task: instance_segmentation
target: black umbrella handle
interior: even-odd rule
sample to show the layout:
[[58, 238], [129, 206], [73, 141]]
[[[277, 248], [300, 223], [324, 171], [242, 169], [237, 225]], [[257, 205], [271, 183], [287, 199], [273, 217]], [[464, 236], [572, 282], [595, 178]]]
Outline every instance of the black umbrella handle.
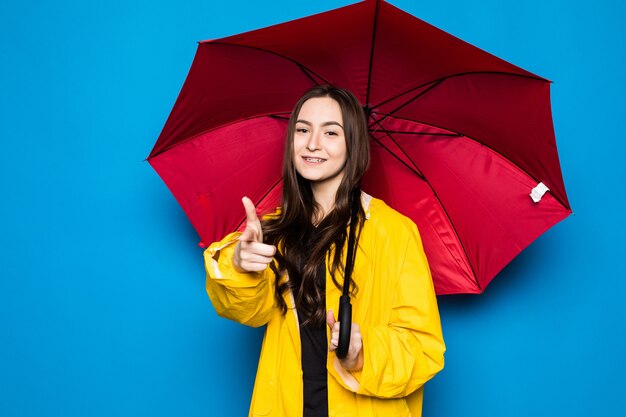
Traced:
[[341, 296], [340, 301], [338, 319], [340, 324], [338, 344], [336, 355], [339, 359], [344, 359], [347, 355], [350, 343], [352, 316], [352, 307], [349, 296]]
[[347, 254], [342, 296], [340, 298], [338, 319], [340, 324], [338, 344], [336, 355], [339, 359], [344, 359], [347, 355], [350, 343], [352, 316], [352, 306], [350, 302], [350, 284], [356, 253], [355, 247], [357, 242], [356, 231], [358, 220], [358, 212], [360, 205], [360, 188], [356, 187], [353, 191], [351, 205], [352, 203], [351, 218]]

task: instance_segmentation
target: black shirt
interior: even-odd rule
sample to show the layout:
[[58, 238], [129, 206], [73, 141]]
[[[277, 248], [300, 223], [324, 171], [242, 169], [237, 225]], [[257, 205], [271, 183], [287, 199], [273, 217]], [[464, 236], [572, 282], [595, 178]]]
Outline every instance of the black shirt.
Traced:
[[[308, 318], [308, 314], [297, 307], [300, 332], [303, 376], [303, 417], [328, 417], [328, 399], [326, 362], [328, 349], [325, 322], [318, 326], [309, 323], [303, 324]], [[317, 268], [315, 280], [321, 294], [325, 295], [326, 279], [325, 265], [323, 261]], [[307, 253], [318, 237], [318, 230], [314, 229], [308, 239], [303, 240]], [[301, 274], [294, 274], [294, 291], [298, 292], [301, 282]], [[304, 266], [304, 262], [300, 263], [300, 272]], [[321, 302], [325, 303], [325, 297]]]

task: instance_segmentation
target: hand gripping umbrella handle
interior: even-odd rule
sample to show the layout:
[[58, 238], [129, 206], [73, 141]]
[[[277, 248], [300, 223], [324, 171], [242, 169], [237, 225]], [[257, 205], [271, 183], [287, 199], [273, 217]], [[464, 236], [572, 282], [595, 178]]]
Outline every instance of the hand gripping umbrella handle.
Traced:
[[352, 307], [349, 296], [341, 296], [339, 308], [339, 317], [338, 317], [340, 324], [338, 344], [336, 355], [339, 359], [344, 359], [347, 355], [350, 342], [352, 315]]

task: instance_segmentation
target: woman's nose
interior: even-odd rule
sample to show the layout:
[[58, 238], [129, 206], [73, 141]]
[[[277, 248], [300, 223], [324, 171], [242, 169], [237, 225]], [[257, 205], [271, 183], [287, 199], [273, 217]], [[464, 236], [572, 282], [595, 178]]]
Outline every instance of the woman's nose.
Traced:
[[307, 150], [312, 151], [319, 150], [320, 148], [320, 140], [319, 136], [316, 132], [312, 132], [310, 136], [306, 146]]

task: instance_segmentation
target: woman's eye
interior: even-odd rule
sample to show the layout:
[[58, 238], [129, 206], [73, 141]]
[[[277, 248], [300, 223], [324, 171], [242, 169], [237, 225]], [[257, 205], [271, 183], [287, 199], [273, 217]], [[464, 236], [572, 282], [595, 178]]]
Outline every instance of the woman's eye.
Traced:
[[327, 133], [328, 135], [333, 136], [337, 135], [337, 133], [333, 131], [328, 131]]
[[297, 127], [296, 132], [301, 133], [307, 133], [308, 131], [308, 129], [306, 128], [298, 128]]

